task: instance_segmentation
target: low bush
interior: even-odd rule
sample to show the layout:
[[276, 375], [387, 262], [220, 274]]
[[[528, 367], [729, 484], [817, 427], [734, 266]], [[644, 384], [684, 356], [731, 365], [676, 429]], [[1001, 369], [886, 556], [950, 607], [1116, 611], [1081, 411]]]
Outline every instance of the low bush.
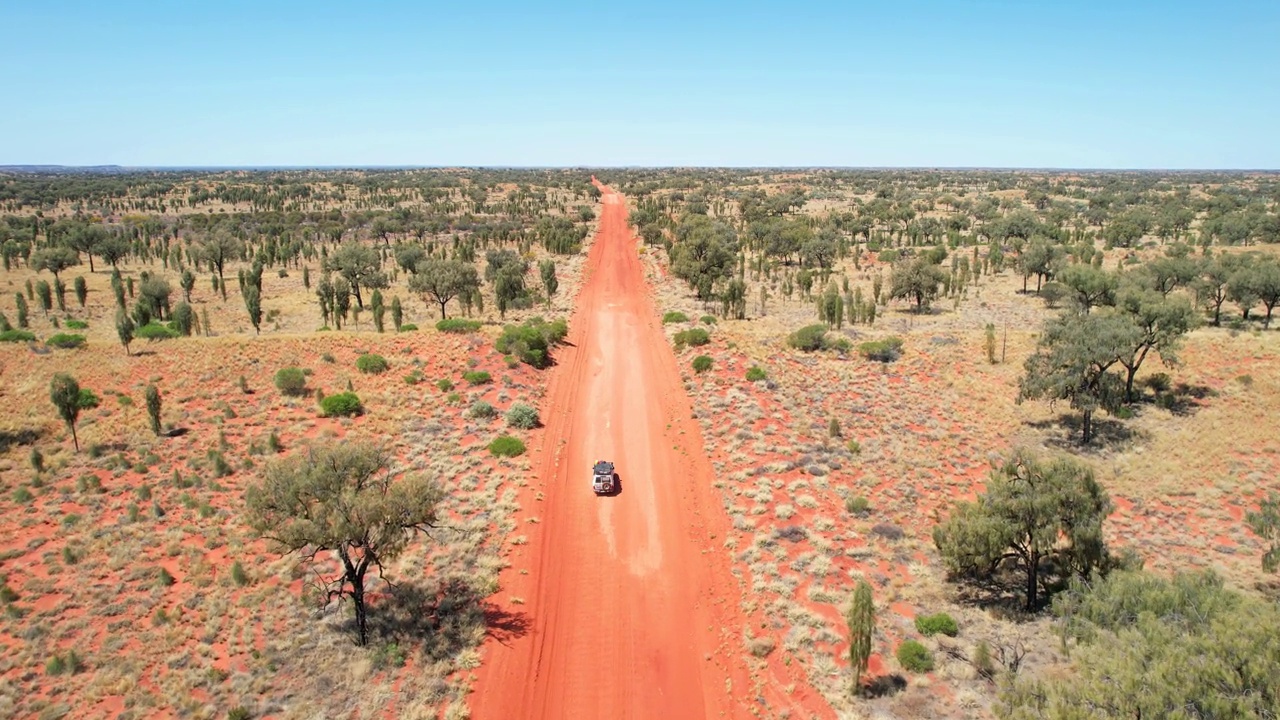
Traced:
[[85, 335], [60, 333], [49, 337], [46, 341], [46, 345], [63, 349], [74, 349], [82, 346], [85, 342]]
[[940, 633], [954, 638], [958, 633], [958, 627], [954, 619], [946, 613], [936, 613], [938, 614], [917, 616], [915, 620], [916, 629], [923, 635], [932, 636]]
[[663, 324], [688, 322], [689, 319], [685, 313], [678, 311], [664, 313], [662, 320]]
[[418, 325], [410, 323], [405, 323], [399, 328], [398, 332], [409, 332], [418, 330]]
[[504, 435], [493, 440], [488, 447], [489, 451], [495, 456], [512, 457], [518, 456], [524, 453], [526, 448], [523, 442], [517, 438]]
[[[449, 318], [440, 320], [436, 324], [436, 329], [442, 332], [463, 334], [477, 331], [483, 324], [479, 321], [460, 318]], [[411, 327], [410, 325], [401, 325], [402, 332]]]
[[453, 389], [454, 385], [450, 379], [443, 378], [437, 381], [436, 386], [440, 391], [445, 392], [451, 391]]
[[421, 371], [415, 369], [414, 371], [408, 374], [403, 377], [404, 381], [407, 385], [416, 385], [422, 382], [424, 378]]
[[838, 336], [830, 336], [824, 339], [824, 349], [830, 350], [834, 350], [841, 353], [848, 353], [852, 348], [852, 343], [848, 338], [842, 337]]
[[372, 659], [372, 664], [374, 668], [379, 670], [394, 667], [403, 667], [407, 661], [407, 652], [396, 643], [389, 643], [378, 648], [374, 651]]
[[751, 382], [761, 381], [767, 379], [767, 374], [763, 369], [754, 365], [746, 371], [746, 379]]
[[135, 329], [134, 334], [136, 339], [144, 339], [150, 341], [160, 341], [178, 338], [180, 335], [177, 331], [157, 322], [154, 321]]
[[827, 327], [822, 324], [815, 324], [800, 328], [788, 336], [787, 342], [790, 347], [807, 352], [817, 351], [823, 347]]
[[706, 325], [712, 325], [716, 324], [717, 320], [713, 315], [705, 315], [700, 318], [700, 322]]
[[472, 385], [480, 385], [492, 382], [492, 376], [486, 371], [468, 371], [463, 373], [463, 379]]
[[865, 342], [859, 345], [859, 352], [866, 359], [885, 363], [895, 361], [901, 356], [902, 341], [899, 337], [893, 336], [881, 340]]
[[30, 342], [35, 340], [35, 335], [30, 331], [15, 329], [11, 329], [0, 333], [0, 342]]
[[324, 397], [320, 402], [322, 414], [327, 417], [350, 416], [362, 415], [364, 409], [358, 396], [353, 392], [342, 392]]
[[301, 368], [293, 367], [286, 367], [277, 371], [273, 381], [280, 392], [288, 396], [300, 396], [308, 394], [306, 376]]
[[507, 410], [506, 419], [509, 426], [521, 429], [532, 429], [539, 426], [540, 421], [537, 409], [529, 405], [522, 403], [515, 403]]
[[776, 646], [775, 642], [771, 637], [765, 636], [750, 639], [748, 643], [748, 648], [752, 655], [758, 658], [764, 658], [773, 652]]
[[82, 330], [88, 328], [88, 323], [84, 321], [75, 319], [70, 319], [65, 322], [65, 327], [68, 329]]
[[700, 346], [708, 344], [710, 340], [708, 332], [704, 329], [700, 328], [691, 328], [677, 333], [674, 337], [675, 346], [677, 350], [682, 350], [687, 346]]
[[471, 406], [468, 411], [468, 416], [474, 419], [488, 419], [494, 417], [497, 413], [496, 409], [488, 402], [481, 400], [477, 400]]
[[914, 640], [908, 640], [900, 644], [896, 652], [896, 656], [901, 666], [909, 672], [922, 673], [931, 671], [934, 667], [934, 660], [930, 651], [922, 644]]
[[869, 508], [869, 502], [866, 497], [858, 496], [846, 498], [845, 506], [847, 511], [851, 514], [858, 515], [862, 515], [868, 512]]
[[694, 358], [692, 362], [692, 366], [695, 372], [700, 373], [706, 372], [708, 370], [712, 367], [713, 362], [711, 357], [705, 355], [701, 355]]
[[358, 357], [356, 363], [357, 369], [361, 372], [367, 374], [380, 374], [386, 371], [389, 367], [389, 363], [383, 356], [371, 353], [367, 353]]
[[231, 570], [231, 575], [234, 583], [238, 586], [242, 587], [249, 584], [249, 578], [241, 562], [238, 560], [233, 563]]
[[93, 391], [88, 388], [81, 388], [77, 400], [77, 404], [80, 409], [91, 409], [99, 407], [101, 402], [99, 397]]
[[544, 368], [551, 364], [550, 348], [562, 342], [567, 334], [567, 325], [562, 319], [549, 323], [539, 317], [535, 317], [518, 326], [514, 325], [507, 325], [495, 343], [495, 347], [499, 352], [516, 356], [523, 362], [535, 368]]
[[1146, 378], [1143, 382], [1149, 389], [1156, 393], [1167, 393], [1172, 387], [1172, 379], [1168, 373], [1161, 372], [1157, 372]]

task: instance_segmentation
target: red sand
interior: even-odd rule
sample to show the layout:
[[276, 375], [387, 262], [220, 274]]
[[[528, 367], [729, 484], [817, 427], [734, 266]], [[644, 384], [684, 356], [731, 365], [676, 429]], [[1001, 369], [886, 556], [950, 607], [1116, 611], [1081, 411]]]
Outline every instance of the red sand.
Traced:
[[[488, 641], [473, 698], [473, 715], [477, 720], [527, 718], [693, 718], [748, 717], [749, 676], [743, 657], [744, 616], [740, 612], [740, 590], [721, 547], [728, 525], [711, 489], [713, 477], [671, 349], [658, 323], [621, 196], [600, 185], [605, 194], [599, 235], [589, 254], [587, 278], [570, 325], [569, 345], [559, 350], [543, 414], [547, 426], [533, 488], [546, 496], [533, 510], [542, 512], [539, 525], [528, 524], [530, 545], [513, 555], [514, 567], [504, 572], [500, 606], [507, 614], [528, 616], [526, 634]], [[616, 462], [622, 488], [616, 497], [595, 497], [589, 486], [589, 468], [598, 458]]]

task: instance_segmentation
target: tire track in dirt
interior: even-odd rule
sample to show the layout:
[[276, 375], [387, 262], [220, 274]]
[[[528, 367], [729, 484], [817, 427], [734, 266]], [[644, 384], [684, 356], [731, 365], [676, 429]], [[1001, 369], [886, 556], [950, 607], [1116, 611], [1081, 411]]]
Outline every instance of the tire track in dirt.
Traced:
[[[530, 512], [542, 517], [503, 575], [504, 591], [497, 600], [500, 613], [527, 621], [523, 632], [488, 641], [471, 704], [477, 720], [527, 718], [748, 718], [749, 675], [743, 657], [740, 591], [721, 546], [728, 525], [712, 489], [713, 475], [671, 350], [655, 314], [621, 196], [604, 190], [600, 230], [588, 258], [587, 277], [570, 324], [569, 346], [560, 350], [543, 411], [547, 424], [536, 465], [544, 500]], [[616, 462], [622, 491], [614, 497], [596, 497], [590, 490], [589, 467], [598, 458]]]

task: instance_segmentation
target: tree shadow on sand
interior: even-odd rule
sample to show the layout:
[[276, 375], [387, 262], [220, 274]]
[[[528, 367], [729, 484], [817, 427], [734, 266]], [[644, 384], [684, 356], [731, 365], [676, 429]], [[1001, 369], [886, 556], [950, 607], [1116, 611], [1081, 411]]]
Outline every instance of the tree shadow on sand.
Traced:
[[[464, 579], [453, 578], [434, 582], [399, 584], [382, 588], [377, 597], [376, 605], [371, 605], [368, 620], [370, 644], [396, 643], [405, 647], [418, 647], [426, 659], [435, 662], [453, 658], [460, 652], [476, 646], [486, 636], [505, 644], [527, 633], [531, 624], [524, 613], [506, 611], [489, 602]], [[343, 629], [355, 634], [354, 619], [343, 622]]]
[[39, 429], [27, 428], [12, 430], [0, 430], [0, 453], [4, 453], [14, 446], [25, 446], [34, 445], [40, 438], [42, 433]]
[[897, 672], [866, 679], [862, 684], [860, 689], [862, 697], [869, 698], [879, 698], [891, 696], [904, 691], [908, 684], [905, 677]]
[[1092, 436], [1088, 444], [1082, 444], [1082, 417], [1077, 413], [1071, 413], [1052, 419], [1030, 422], [1029, 426], [1049, 433], [1045, 440], [1046, 445], [1075, 454], [1119, 449], [1145, 438], [1146, 434], [1130, 426], [1123, 420], [1117, 418], [1094, 416], [1091, 423]]

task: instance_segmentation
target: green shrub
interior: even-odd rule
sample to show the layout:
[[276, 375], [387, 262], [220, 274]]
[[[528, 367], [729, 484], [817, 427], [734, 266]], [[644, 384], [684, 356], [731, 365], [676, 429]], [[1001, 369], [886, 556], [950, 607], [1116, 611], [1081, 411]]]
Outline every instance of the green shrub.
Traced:
[[754, 365], [746, 371], [746, 379], [751, 382], [761, 381], [767, 378], [766, 372], [758, 366]]
[[208, 452], [208, 457], [212, 465], [214, 476], [220, 478], [230, 476], [234, 471], [222, 452], [212, 449]]
[[134, 334], [135, 338], [151, 341], [160, 341], [177, 338], [180, 336], [179, 332], [164, 325], [157, 322], [151, 322], [135, 329]]
[[461, 402], [461, 397], [459, 393], [455, 392], [450, 392], [446, 397], [446, 403], [451, 405], [455, 405]]
[[491, 375], [485, 371], [468, 371], [463, 373], [463, 379], [472, 385], [478, 385], [490, 383], [492, 380]]
[[907, 671], [917, 673], [930, 672], [934, 667], [934, 660], [930, 651], [922, 644], [914, 640], [907, 640], [900, 644], [896, 652], [896, 656], [901, 666]]
[[32, 493], [25, 487], [18, 487], [13, 493], [12, 497], [15, 503], [22, 504], [30, 502], [34, 497]]
[[521, 403], [514, 403], [507, 412], [506, 419], [509, 426], [521, 429], [532, 429], [539, 426], [540, 421], [537, 409], [529, 405]]
[[105, 492], [101, 484], [100, 478], [95, 473], [85, 473], [78, 477], [76, 482], [78, 491], [82, 493], [101, 493]]
[[245, 570], [241, 562], [237, 560], [233, 564], [231, 571], [231, 575], [234, 583], [238, 586], [243, 587], [249, 583], [249, 579]]
[[958, 627], [954, 619], [946, 613], [938, 613], [938, 614], [916, 617], [915, 624], [917, 631], [926, 636], [932, 636], [940, 633], [954, 638], [958, 633]]
[[859, 351], [865, 359], [886, 363], [894, 361], [901, 356], [902, 340], [895, 336], [876, 341], [865, 342], [859, 345]]
[[61, 656], [55, 655], [47, 661], [45, 669], [46, 674], [51, 676], [60, 675], [67, 671], [65, 660]]
[[60, 333], [49, 337], [46, 341], [46, 345], [52, 346], [62, 349], [74, 349], [82, 346], [85, 342], [85, 336], [77, 334], [72, 334]]
[[497, 412], [495, 408], [488, 402], [481, 400], [477, 400], [471, 406], [468, 411], [468, 416], [474, 419], [488, 419], [496, 416]]
[[820, 324], [815, 324], [803, 327], [789, 335], [787, 340], [788, 346], [807, 352], [819, 350], [823, 347], [827, 326]]
[[714, 316], [710, 315], [705, 315], [700, 318], [700, 322], [706, 325], [712, 325], [716, 324], [717, 320]]
[[846, 498], [845, 505], [846, 509], [850, 514], [859, 515], [865, 514], [869, 509], [869, 502], [866, 497], [858, 496]]
[[29, 331], [16, 329], [11, 329], [0, 333], [0, 342], [8, 342], [12, 343], [21, 342], [30, 342], [35, 340], [35, 334]]
[[663, 324], [688, 322], [688, 318], [683, 312], [677, 311], [664, 313], [662, 320]]
[[860, 443], [855, 439], [850, 439], [846, 446], [849, 452], [854, 455], [860, 455], [862, 450]]
[[834, 350], [843, 353], [848, 353], [852, 348], [852, 342], [847, 338], [836, 335], [824, 338], [823, 348], [829, 350]]
[[675, 345], [677, 350], [682, 350], [687, 346], [700, 346], [708, 344], [710, 340], [708, 332], [704, 329], [700, 328], [691, 328], [679, 332], [675, 334], [674, 339]]
[[408, 374], [403, 377], [404, 381], [407, 385], [416, 385], [422, 382], [424, 378], [421, 371], [415, 369], [414, 371]]
[[387, 361], [383, 356], [375, 354], [369, 353], [360, 356], [356, 362], [357, 369], [361, 372], [367, 374], [380, 374], [386, 371], [390, 367]]
[[302, 396], [308, 394], [306, 376], [302, 369], [295, 367], [286, 367], [277, 371], [274, 378], [275, 385], [282, 393], [288, 396]]
[[160, 567], [156, 575], [156, 584], [161, 587], [168, 587], [173, 585], [176, 581], [175, 579], [165, 568]]
[[695, 372], [700, 373], [706, 372], [708, 370], [712, 367], [713, 362], [711, 357], [705, 355], [701, 355], [694, 358], [692, 362], [692, 366]]
[[88, 323], [84, 321], [75, 319], [70, 319], [65, 322], [65, 327], [68, 329], [82, 330], [88, 328]]
[[97, 408], [100, 404], [100, 398], [91, 390], [87, 388], [81, 388], [77, 400], [77, 404], [80, 409], [90, 409]]
[[[436, 329], [442, 332], [463, 334], [477, 331], [483, 325], [480, 321], [458, 318], [440, 319], [436, 324]], [[402, 331], [409, 326], [402, 325]]]
[[381, 669], [392, 667], [403, 667], [407, 661], [407, 652], [396, 643], [390, 643], [376, 649], [373, 655], [372, 662], [374, 668]]
[[536, 368], [544, 368], [551, 364], [550, 347], [561, 343], [567, 334], [567, 325], [562, 319], [549, 323], [539, 317], [535, 317], [518, 326], [514, 325], [507, 325], [495, 343], [495, 347], [499, 352], [516, 356], [524, 363]]
[[442, 378], [435, 384], [440, 391], [445, 392], [451, 391], [455, 385], [450, 380], [446, 378]]
[[327, 417], [350, 416], [361, 415], [364, 410], [360, 400], [354, 392], [340, 392], [323, 398], [320, 402], [322, 414]]
[[336, 362], [335, 356], [331, 353], [327, 352], [322, 354], [321, 358], [323, 362], [331, 364]]
[[1157, 372], [1146, 378], [1144, 384], [1155, 393], [1164, 393], [1169, 391], [1172, 387], [1172, 380], [1169, 374], [1162, 372]]
[[411, 323], [403, 323], [397, 332], [409, 332], [418, 330], [418, 325]]
[[238, 706], [231, 709], [227, 712], [226, 720], [251, 720], [253, 716], [250, 710], [243, 706]]
[[491, 454], [498, 456], [513, 457], [518, 456], [524, 453], [526, 449], [524, 443], [517, 438], [504, 435], [495, 439], [489, 444], [488, 448]]

